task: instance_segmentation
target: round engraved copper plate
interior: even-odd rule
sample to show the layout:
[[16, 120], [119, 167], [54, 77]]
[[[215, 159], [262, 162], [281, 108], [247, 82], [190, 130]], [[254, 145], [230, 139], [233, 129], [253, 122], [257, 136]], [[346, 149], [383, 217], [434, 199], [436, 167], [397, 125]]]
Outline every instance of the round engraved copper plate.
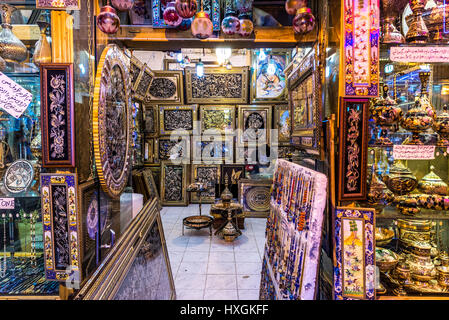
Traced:
[[246, 201], [247, 205], [251, 210], [259, 212], [264, 212], [269, 210], [270, 198], [270, 189], [266, 187], [254, 187], [247, 191], [246, 196]]
[[97, 70], [94, 95], [93, 118], [93, 131], [95, 162], [100, 182], [103, 189], [110, 197], [115, 198], [119, 197], [127, 184], [130, 167], [131, 145], [132, 134], [131, 133], [131, 104], [129, 68], [129, 61], [121, 50], [115, 45], [108, 45], [103, 52]]

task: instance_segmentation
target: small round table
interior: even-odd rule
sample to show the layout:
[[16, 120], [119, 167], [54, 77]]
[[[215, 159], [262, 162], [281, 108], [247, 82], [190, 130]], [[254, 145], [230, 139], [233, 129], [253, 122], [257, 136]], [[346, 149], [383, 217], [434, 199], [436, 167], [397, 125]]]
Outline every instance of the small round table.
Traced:
[[184, 227], [186, 227], [198, 230], [205, 228], [209, 228], [210, 236], [212, 236], [212, 223], [214, 220], [214, 218], [210, 216], [202, 216], [201, 207], [201, 193], [207, 190], [207, 185], [203, 183], [196, 182], [191, 184], [187, 187], [187, 192], [197, 192], [199, 200], [199, 215], [189, 216], [183, 219], [183, 224], [182, 235], [184, 235]]

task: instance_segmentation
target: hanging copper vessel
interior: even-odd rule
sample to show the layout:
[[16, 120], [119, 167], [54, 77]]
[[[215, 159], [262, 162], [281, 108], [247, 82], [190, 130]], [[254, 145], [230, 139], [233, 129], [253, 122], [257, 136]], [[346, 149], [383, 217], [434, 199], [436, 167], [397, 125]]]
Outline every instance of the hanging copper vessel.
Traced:
[[423, 177], [419, 182], [417, 187], [419, 191], [427, 194], [431, 194], [448, 195], [448, 185], [437, 175], [434, 172], [435, 167], [434, 166], [430, 166], [430, 172]]
[[384, 84], [383, 89], [383, 97], [376, 99], [370, 111], [371, 113], [371, 117], [374, 119], [375, 123], [381, 127], [380, 137], [377, 138], [374, 144], [377, 146], [392, 146], [393, 144], [388, 137], [388, 129], [396, 125], [402, 116], [402, 109], [398, 107], [395, 101], [389, 97], [388, 92], [388, 86]]
[[197, 4], [196, 0], [176, 0], [175, 5], [177, 11], [180, 16], [184, 19], [192, 18], [195, 14], [197, 10]]
[[115, 9], [109, 5], [109, 0], [108, 0], [107, 5], [102, 7], [98, 16], [97, 17], [97, 24], [100, 30], [105, 33], [108, 34], [116, 34], [120, 27], [120, 19], [117, 14]]
[[396, 19], [399, 17], [404, 8], [408, 2], [408, 0], [382, 0], [383, 10], [382, 36], [382, 43], [404, 43], [405, 39], [403, 35], [396, 29], [395, 24]]
[[449, 147], [449, 118], [448, 107], [446, 103], [443, 107], [443, 112], [439, 115], [436, 118], [433, 125], [433, 130], [438, 133], [439, 137], [438, 142], [437, 140], [437, 145], [443, 147]]
[[418, 183], [416, 178], [408, 168], [403, 164], [401, 160], [395, 160], [388, 174], [383, 176], [383, 181], [386, 185], [394, 194], [399, 195], [404, 195], [409, 193], [415, 189]]
[[2, 17], [2, 29], [0, 33], [0, 56], [8, 63], [23, 62], [27, 57], [28, 52], [26, 46], [12, 33], [11, 16], [12, 12], [17, 9], [16, 8], [7, 4], [1, 4], [0, 9]]
[[426, 43], [429, 36], [429, 32], [423, 20], [422, 16], [427, 0], [410, 0], [410, 7], [413, 12], [408, 31], [406, 35], [406, 41], [412, 43]]
[[311, 11], [311, 9], [306, 7], [304, 7], [297, 10], [296, 15], [293, 20], [292, 25], [295, 32], [295, 33], [300, 34], [306, 34], [311, 31], [312, 31], [315, 25], [315, 18]]
[[32, 60], [35, 65], [40, 66], [41, 63], [50, 63], [51, 61], [51, 48], [49, 43], [47, 39], [46, 32], [50, 24], [46, 22], [42, 22], [40, 21], [36, 23], [39, 26], [40, 30], [40, 38], [36, 44], [35, 49]]

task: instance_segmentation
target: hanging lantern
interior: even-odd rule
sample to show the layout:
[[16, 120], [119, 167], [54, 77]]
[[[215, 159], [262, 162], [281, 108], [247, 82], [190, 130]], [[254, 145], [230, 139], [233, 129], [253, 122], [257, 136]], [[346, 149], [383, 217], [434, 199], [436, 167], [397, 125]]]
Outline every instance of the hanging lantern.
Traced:
[[305, 7], [306, 7], [306, 0], [287, 0], [285, 3], [285, 7], [287, 14], [291, 15], [295, 15], [298, 9]]
[[134, 4], [134, 0], [112, 0], [112, 4], [117, 10], [122, 11], [126, 11], [130, 10], [133, 6]]
[[120, 24], [120, 20], [116, 13], [116, 10], [112, 7], [110, 5], [108, 0], [107, 5], [102, 7], [98, 16], [97, 17], [97, 24], [100, 30], [105, 33], [108, 34], [114, 34], [119, 30]]
[[243, 37], [247, 37], [251, 35], [254, 29], [254, 27], [253, 23], [248, 14], [241, 14], [240, 16], [239, 14], [240, 29], [239, 34]]
[[169, 26], [177, 27], [178, 26], [182, 23], [183, 19], [182, 18], [178, 13], [175, 7], [175, 2], [169, 2], [163, 13], [164, 22]]
[[201, 0], [201, 11], [198, 12], [195, 16], [195, 18], [192, 23], [191, 29], [194, 36], [200, 39], [205, 39], [211, 36], [213, 32], [213, 26], [212, 22], [209, 17], [209, 16], [203, 9], [203, 3]]
[[298, 9], [296, 15], [293, 20], [292, 25], [295, 32], [299, 34], [305, 34], [313, 30], [313, 29], [315, 25], [315, 18], [311, 12], [310, 8], [303, 7], [305, 8]]
[[50, 25], [50, 24], [46, 22], [38, 21], [37, 24], [40, 29], [40, 39], [36, 42], [35, 47], [35, 49], [32, 60], [33, 61], [35, 65], [40, 66], [41, 63], [50, 63], [51, 61], [51, 48], [46, 35], [46, 31]]
[[221, 27], [222, 30], [224, 34], [228, 35], [232, 35], [238, 33], [240, 30], [240, 22], [238, 18], [236, 16], [236, 12], [234, 8], [233, 1], [231, 0], [226, 0], [226, 8], [225, 17], [222, 22]]
[[175, 7], [178, 13], [181, 17], [185, 19], [192, 18], [195, 14], [197, 10], [197, 4], [196, 0], [176, 0], [175, 5]]
[[7, 4], [2, 4], [0, 8], [1, 13], [2, 17], [2, 29], [0, 33], [0, 55], [4, 60], [9, 63], [22, 62], [27, 58], [27, 49], [25, 45], [16, 37], [12, 31], [11, 18], [12, 12], [17, 9]]

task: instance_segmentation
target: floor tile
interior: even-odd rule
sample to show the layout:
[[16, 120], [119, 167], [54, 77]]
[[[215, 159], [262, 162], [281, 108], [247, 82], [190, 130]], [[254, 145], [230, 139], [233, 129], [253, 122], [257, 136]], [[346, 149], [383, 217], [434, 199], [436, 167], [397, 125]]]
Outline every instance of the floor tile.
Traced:
[[221, 290], [235, 290], [237, 289], [236, 276], [234, 275], [216, 275], [208, 274], [206, 278], [206, 290], [214, 289]]
[[236, 300], [238, 299], [237, 290], [205, 290], [204, 299], [205, 300]]
[[207, 268], [207, 262], [186, 262], [182, 261], [180, 265], [178, 270], [178, 274], [206, 274]]
[[183, 256], [182, 261], [185, 262], [198, 262], [207, 263], [209, 260], [209, 252], [193, 251], [186, 251]]
[[186, 246], [186, 251], [194, 251], [209, 252], [210, 250], [211, 245], [209, 241], [205, 241], [207, 242], [199, 243], [188, 243], [187, 248]]
[[180, 290], [176, 290], [176, 299], [179, 300], [203, 300], [204, 294], [204, 290], [184, 289], [178, 289]]
[[261, 271], [262, 265], [261, 263], [253, 262], [237, 262], [236, 265], [236, 274], [239, 275], [251, 275], [255, 274], [256, 275], [260, 275]]
[[237, 285], [239, 290], [242, 289], [247, 289], [256, 290], [260, 288], [260, 279], [261, 279], [260, 275], [237, 275]]
[[205, 274], [199, 275], [201, 274], [179, 274], [179, 272], [175, 279], [175, 286], [176, 290], [181, 289], [198, 290], [202, 290], [205, 288], [206, 276]]
[[236, 263], [245, 262], [261, 262], [261, 259], [259, 253], [256, 251], [252, 250], [250, 251], [236, 251], [234, 252], [235, 256], [235, 259]]
[[209, 262], [207, 269], [207, 274], [219, 274], [226, 275], [226, 274], [230, 275], [234, 275], [236, 274], [235, 263], [223, 262]]
[[211, 249], [209, 256], [209, 261], [218, 263], [219, 262], [233, 262], [235, 261], [234, 252], [230, 252], [214, 251]]
[[240, 289], [242, 290], [238, 290], [238, 296], [239, 300], [259, 300], [259, 290], [252, 290]]

